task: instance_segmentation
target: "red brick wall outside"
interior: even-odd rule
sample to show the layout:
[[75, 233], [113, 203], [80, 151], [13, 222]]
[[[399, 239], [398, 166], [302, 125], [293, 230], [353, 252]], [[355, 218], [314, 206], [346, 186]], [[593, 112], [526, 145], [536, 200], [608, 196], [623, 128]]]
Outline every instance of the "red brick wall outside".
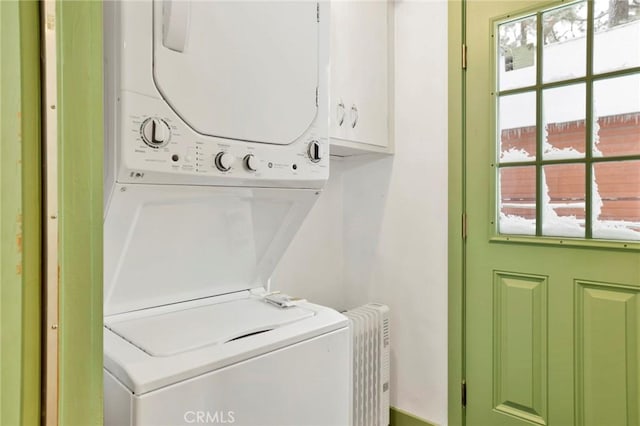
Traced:
[[[603, 203], [599, 220], [622, 220], [640, 222], [640, 161], [628, 161], [626, 162], [598, 163], [594, 167], [597, 186]], [[561, 216], [572, 215], [584, 220], [585, 182], [585, 167], [581, 164], [544, 166], [544, 172], [551, 204], [583, 204], [556, 208], [556, 212]], [[640, 112], [599, 118], [597, 133], [598, 140], [597, 149], [605, 156], [640, 154]], [[535, 167], [501, 168], [500, 182], [502, 202], [509, 204], [502, 209], [502, 213], [516, 215], [531, 219], [535, 218]], [[548, 142], [558, 149], [573, 148], [580, 152], [585, 152], [585, 120], [564, 123], [552, 123], [547, 126]], [[535, 154], [535, 126], [515, 129], [503, 130], [501, 134], [501, 145], [503, 152], [512, 148]]]
[[[508, 203], [508, 206], [503, 206], [502, 212], [509, 215], [515, 215], [530, 219], [535, 219], [535, 214], [536, 176], [535, 167], [531, 166], [529, 167], [512, 167], [500, 169], [500, 191], [502, 199], [502, 203]], [[520, 205], [523, 207], [516, 207], [513, 205]]]

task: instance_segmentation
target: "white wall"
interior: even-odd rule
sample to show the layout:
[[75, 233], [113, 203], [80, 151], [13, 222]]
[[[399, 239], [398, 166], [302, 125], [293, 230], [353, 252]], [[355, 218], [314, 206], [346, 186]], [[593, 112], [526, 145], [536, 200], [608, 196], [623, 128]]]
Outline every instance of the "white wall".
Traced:
[[343, 271], [343, 237], [342, 218], [343, 212], [342, 189], [342, 160], [331, 158], [330, 177], [316, 204], [312, 209], [272, 275], [272, 290], [279, 290], [289, 295], [302, 297], [316, 303], [332, 307], [338, 310], [344, 310]]
[[396, 3], [395, 78], [395, 156], [374, 161], [357, 161], [343, 172], [344, 240], [344, 275], [347, 306], [355, 306], [371, 300], [390, 305], [392, 316], [392, 405], [433, 422], [446, 425], [447, 417], [447, 29], [447, 2], [419, 2], [401, 1]]
[[392, 405], [443, 426], [447, 423], [447, 18], [447, 3], [443, 1], [397, 1], [395, 33], [395, 155], [386, 157], [374, 156], [352, 157], [343, 161], [332, 161], [332, 175], [328, 186], [279, 266], [274, 277], [275, 287], [339, 309], [354, 307], [370, 301], [385, 303], [391, 307], [392, 331]]

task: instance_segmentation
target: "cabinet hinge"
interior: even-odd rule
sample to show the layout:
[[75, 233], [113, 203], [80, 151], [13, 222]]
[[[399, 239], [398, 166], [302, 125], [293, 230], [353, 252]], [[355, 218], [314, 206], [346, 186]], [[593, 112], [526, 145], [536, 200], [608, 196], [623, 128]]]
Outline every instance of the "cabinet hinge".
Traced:
[[466, 381], [464, 380], [462, 380], [461, 385], [461, 401], [462, 407], [466, 407], [467, 400], [467, 396]]
[[467, 46], [466, 44], [462, 44], [462, 61], [461, 59], [462, 65], [462, 69], [465, 70], [467, 69]]
[[465, 213], [463, 213], [462, 218], [462, 239], [465, 240], [466, 240], [467, 236], [467, 214]]
[[319, 3], [317, 3], [317, 21], [319, 24], [320, 20], [320, 12]]

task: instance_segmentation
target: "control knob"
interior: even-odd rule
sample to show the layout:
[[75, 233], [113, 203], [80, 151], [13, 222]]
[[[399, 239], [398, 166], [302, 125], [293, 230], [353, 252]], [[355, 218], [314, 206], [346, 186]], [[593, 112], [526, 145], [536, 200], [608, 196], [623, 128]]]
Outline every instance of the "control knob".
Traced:
[[313, 140], [309, 143], [307, 153], [309, 157], [312, 162], [316, 163], [320, 161], [322, 157], [321, 152], [321, 147], [319, 141], [315, 140]]
[[229, 171], [232, 167], [235, 161], [234, 156], [227, 152], [220, 152], [216, 155], [214, 163], [217, 168], [221, 171]]
[[165, 146], [169, 141], [171, 136], [170, 129], [167, 123], [163, 120], [155, 117], [147, 118], [142, 124], [140, 131], [143, 141], [149, 146], [153, 148], [159, 148]]
[[256, 157], [252, 154], [249, 154], [245, 156], [243, 160], [245, 168], [250, 171], [257, 171], [258, 165], [258, 161]]

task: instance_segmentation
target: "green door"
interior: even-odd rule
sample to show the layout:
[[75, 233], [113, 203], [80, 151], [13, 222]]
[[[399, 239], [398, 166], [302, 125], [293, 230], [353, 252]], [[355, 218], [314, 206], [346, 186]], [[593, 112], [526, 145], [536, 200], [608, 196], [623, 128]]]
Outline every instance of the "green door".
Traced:
[[640, 6], [629, 0], [599, 0], [569, 3], [468, 1], [466, 5], [467, 70], [466, 75], [465, 203], [467, 230], [465, 249], [465, 375], [467, 390], [466, 421], [467, 425], [640, 425]]

